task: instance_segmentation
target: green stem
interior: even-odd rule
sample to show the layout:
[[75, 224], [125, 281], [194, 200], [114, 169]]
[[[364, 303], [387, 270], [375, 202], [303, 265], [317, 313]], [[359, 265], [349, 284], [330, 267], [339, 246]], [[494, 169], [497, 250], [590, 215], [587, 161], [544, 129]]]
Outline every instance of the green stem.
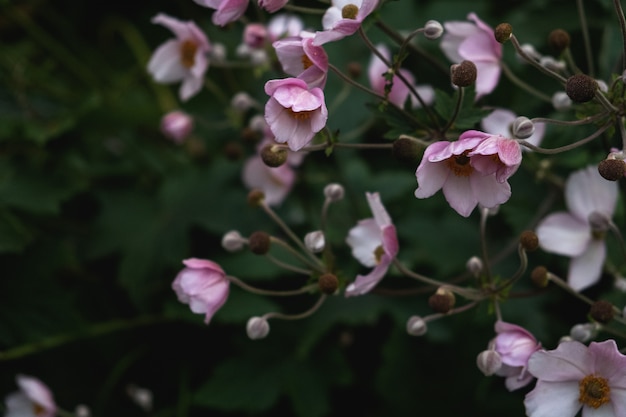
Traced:
[[551, 98], [547, 95], [541, 92], [528, 84], [516, 76], [510, 68], [501, 60], [500, 65], [503, 72], [508, 79], [516, 85], [522, 89], [542, 100], [547, 102], [551, 102]]

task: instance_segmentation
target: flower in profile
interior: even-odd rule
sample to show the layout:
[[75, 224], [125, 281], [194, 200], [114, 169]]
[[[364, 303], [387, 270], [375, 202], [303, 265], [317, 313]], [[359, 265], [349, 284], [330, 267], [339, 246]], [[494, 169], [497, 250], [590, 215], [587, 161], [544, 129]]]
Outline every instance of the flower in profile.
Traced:
[[265, 85], [265, 91], [270, 97], [265, 107], [265, 118], [275, 138], [276, 142], [288, 144], [291, 150], [296, 151], [307, 145], [313, 138], [326, 124], [328, 113], [325, 103], [323, 91], [319, 87], [309, 88], [304, 80], [294, 78], [289, 78], [280, 80], [270, 80]]
[[[369, 64], [368, 71], [369, 81], [373, 91], [381, 95], [385, 95], [385, 89], [387, 82], [385, 74], [389, 69], [379, 57], [373, 54]], [[395, 73], [392, 78], [392, 86], [388, 96], [388, 101], [400, 108], [403, 108], [406, 100], [411, 93], [408, 87]], [[415, 78], [408, 70], [400, 69], [399, 71], [406, 80], [415, 88], [422, 99], [427, 104], [431, 104], [434, 99], [434, 91], [432, 87], [428, 85], [415, 86]], [[376, 48], [387, 60], [390, 60], [391, 55], [389, 50], [383, 45], [377, 45]], [[418, 107], [420, 104], [416, 97], [411, 95], [413, 106]]]
[[6, 412], [5, 417], [53, 417], [56, 415], [57, 407], [55, 403], [51, 392], [47, 386], [37, 378], [24, 375], [16, 375], [16, 382], [21, 390], [7, 396], [5, 400], [6, 408]]
[[617, 201], [618, 188], [616, 183], [603, 179], [599, 174], [596, 166], [589, 166], [570, 175], [566, 182], [565, 189], [565, 200], [568, 211], [557, 212], [549, 215], [541, 221], [536, 230], [540, 245], [545, 251], [571, 257], [568, 275], [568, 283], [573, 289], [580, 291], [594, 284], [599, 280], [606, 255], [606, 246], [604, 240], [606, 225], [613, 215]]
[[[483, 131], [495, 135], [500, 135], [504, 137], [513, 137], [512, 126], [518, 116], [511, 111], [506, 109], [496, 109], [481, 121], [481, 127]], [[534, 123], [534, 133], [529, 137], [524, 140], [532, 144], [532, 145], [539, 146], [545, 133], [545, 123]], [[527, 148], [523, 148], [523, 150], [528, 150]]]
[[215, 313], [224, 304], [228, 297], [230, 281], [226, 278], [226, 274], [219, 265], [214, 262], [208, 260], [193, 258], [182, 261], [186, 268], [179, 272], [172, 284], [172, 288], [176, 293], [179, 301], [189, 305], [192, 312], [199, 314], [205, 314], [205, 323], [208, 324]]
[[374, 268], [368, 275], [357, 275], [356, 280], [346, 288], [345, 296], [363, 295], [373, 289], [384, 276], [393, 260], [397, 256], [399, 249], [396, 230], [387, 211], [381, 202], [379, 193], [366, 193], [367, 200], [374, 217], [359, 221], [357, 225], [350, 230], [346, 241], [351, 248], [353, 256], [365, 266]]
[[192, 21], [184, 22], [163, 14], [159, 14], [152, 19], [152, 23], [163, 25], [174, 33], [176, 37], [164, 43], [155, 50], [147, 66], [148, 70], [156, 82], [168, 84], [183, 81], [179, 91], [179, 96], [182, 101], [186, 101], [201, 90], [204, 80], [204, 75], [209, 66], [209, 62], [206, 55], [210, 50], [210, 44], [205, 34]]
[[537, 342], [533, 335], [525, 329], [517, 325], [501, 321], [497, 321], [495, 325], [495, 330], [497, 334], [493, 341], [493, 349], [499, 354], [503, 364], [495, 374], [506, 377], [505, 384], [508, 390], [512, 391], [525, 386], [532, 381], [533, 377], [527, 370], [528, 361], [531, 355], [541, 348], [541, 344]]
[[302, 37], [298, 36], [285, 38], [274, 42], [273, 45], [284, 72], [299, 79], [305, 81], [309, 88], [313, 88], [318, 87], [323, 89], [326, 82], [328, 70], [328, 57], [322, 46], [313, 46], [313, 39], [310, 37]]
[[557, 349], [549, 351], [541, 350], [534, 353], [530, 358], [528, 364], [528, 371], [538, 379], [536, 386], [525, 398], [524, 402], [528, 417], [543, 417], [548, 416], [575, 417], [582, 408], [582, 417], [619, 417], [626, 416], [626, 357], [619, 352], [615, 341], [608, 340], [598, 343], [592, 341], [588, 347], [578, 341], [567, 341], [560, 343]]
[[325, 30], [316, 32], [313, 45], [321, 45], [329, 42], [338, 40], [353, 34], [357, 31], [364, 20], [377, 6], [379, 0], [332, 0], [332, 5], [324, 14], [322, 20], [322, 24]]
[[496, 41], [493, 29], [478, 18], [476, 14], [470, 13], [466, 18], [472, 22], [456, 21], [444, 22], [445, 31], [440, 45], [445, 55], [454, 63], [460, 63], [465, 60], [473, 62], [477, 66], [476, 95], [477, 99], [493, 91], [499, 80], [501, 69], [499, 63], [502, 57], [502, 45]]
[[282, 203], [292, 188], [296, 178], [296, 174], [293, 168], [287, 163], [277, 167], [268, 167], [262, 160], [260, 156], [256, 155], [248, 159], [244, 165], [242, 173], [242, 178], [245, 185], [250, 189], [258, 189], [264, 192], [266, 203], [271, 206], [276, 206]]
[[215, 25], [224, 26], [229, 23], [238, 20], [245, 12], [248, 6], [249, 0], [193, 0], [199, 5], [216, 10], [212, 17], [212, 21]]
[[478, 203], [487, 208], [493, 208], [505, 202], [510, 198], [511, 192], [508, 182], [504, 181], [498, 181], [496, 174], [499, 170], [506, 170], [508, 166], [500, 158], [498, 153], [490, 154], [499, 158], [490, 157], [489, 161], [481, 161], [478, 168], [473, 165], [474, 158], [481, 158], [487, 154], [485, 149], [479, 153], [474, 152], [481, 143], [491, 136], [477, 131], [469, 131], [462, 134], [456, 142], [440, 141], [430, 144], [426, 149], [416, 172], [418, 187], [415, 192], [416, 198], [428, 198], [441, 189], [448, 203], [461, 215], [465, 217], [469, 216]]

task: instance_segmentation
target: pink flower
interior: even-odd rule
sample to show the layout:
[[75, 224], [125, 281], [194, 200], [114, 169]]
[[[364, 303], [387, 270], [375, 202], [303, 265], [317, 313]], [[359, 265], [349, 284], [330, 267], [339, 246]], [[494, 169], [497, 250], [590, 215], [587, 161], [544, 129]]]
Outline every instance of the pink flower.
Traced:
[[271, 13], [273, 13], [283, 8], [288, 1], [289, 0], [258, 0], [258, 3], [260, 7], [266, 10]]
[[[369, 81], [373, 91], [381, 95], [385, 95], [385, 88], [387, 81], [384, 75], [389, 69], [379, 57], [373, 54], [369, 64], [368, 71]], [[388, 98], [390, 102], [400, 108], [403, 108], [406, 100], [410, 94], [410, 90], [398, 76], [394, 74], [392, 81], [392, 87], [389, 93]], [[408, 71], [404, 69], [398, 70], [404, 77], [417, 91], [426, 104], [431, 104], [434, 99], [434, 89], [428, 85], [416, 86], [414, 76]], [[391, 54], [388, 49], [383, 45], [377, 45], [376, 47], [381, 54], [390, 61]], [[420, 104], [414, 96], [411, 96], [414, 106], [419, 106]]]
[[497, 85], [501, 71], [499, 62], [502, 56], [502, 45], [495, 40], [493, 29], [480, 20], [474, 13], [470, 13], [467, 18], [473, 22], [453, 21], [444, 23], [445, 31], [440, 45], [445, 55], [454, 63], [459, 63], [465, 60], [471, 61], [477, 66], [476, 95], [477, 99], [484, 95], [491, 93]]
[[212, 20], [215, 25], [224, 26], [229, 23], [238, 20], [245, 12], [248, 6], [249, 0], [193, 0], [199, 5], [216, 10], [212, 17]]
[[161, 120], [161, 131], [163, 135], [177, 144], [182, 144], [189, 135], [193, 129], [194, 123], [193, 118], [185, 112], [179, 111], [173, 111], [166, 114]]
[[226, 277], [225, 273], [219, 265], [212, 261], [194, 258], [190, 258], [183, 261], [186, 267], [180, 271], [172, 284], [172, 288], [176, 293], [179, 301], [183, 303], [189, 304], [191, 311], [198, 314], [205, 314], [205, 323], [208, 324], [215, 313], [224, 304], [228, 297], [229, 291], [229, 281]]
[[168, 41], [157, 48], [150, 59], [147, 67], [156, 82], [168, 84], [183, 81], [178, 95], [183, 102], [187, 100], [200, 91], [204, 81], [204, 75], [209, 66], [209, 62], [206, 55], [210, 49], [209, 41], [203, 32], [192, 22], [184, 22], [163, 14], [159, 14], [152, 19], [152, 23], [160, 24], [171, 30], [177, 37]]
[[441, 141], [430, 144], [425, 151], [421, 162], [416, 171], [418, 187], [414, 194], [418, 198], [426, 198], [431, 196], [441, 189], [447, 201], [451, 207], [464, 217], [469, 216], [478, 203], [487, 208], [492, 208], [507, 201], [511, 194], [510, 186], [507, 181], [499, 182], [495, 174], [502, 166], [499, 162], [492, 160], [492, 165], [480, 163], [481, 170], [473, 166], [473, 159], [479, 157], [484, 154], [471, 155], [476, 149], [489, 135], [475, 131], [468, 131], [461, 135], [458, 141], [454, 142]]
[[288, 143], [291, 150], [296, 151], [306, 146], [321, 129], [325, 126], [328, 114], [324, 99], [323, 91], [317, 87], [309, 89], [305, 81], [294, 78], [278, 80], [270, 80], [265, 85], [265, 92], [271, 96], [265, 107], [265, 118], [278, 143]]
[[273, 43], [276, 53], [285, 73], [305, 81], [309, 88], [313, 88], [318, 87], [323, 89], [326, 83], [328, 68], [328, 57], [324, 49], [320, 46], [314, 46], [312, 38], [294, 37], [289, 37], [277, 41]]
[[379, 0], [332, 0], [332, 5], [325, 13], [322, 19], [322, 23], [325, 30], [316, 32], [314, 41], [314, 45], [321, 45], [329, 42], [338, 40], [355, 33], [359, 28], [364, 19], [376, 8]]
[[545, 251], [571, 257], [568, 276], [568, 283], [573, 289], [580, 291], [594, 284], [599, 280], [606, 255], [606, 246], [603, 238], [606, 230], [593, 225], [599, 219], [610, 220], [613, 215], [617, 201], [618, 190], [617, 183], [603, 179], [595, 166], [590, 166], [585, 169], [577, 171], [570, 175], [565, 186], [565, 200], [568, 212], [557, 212], [549, 215], [541, 221], [536, 230], [540, 245]]
[[536, 386], [526, 397], [524, 402], [528, 417], [574, 417], [582, 409], [582, 417], [626, 417], [626, 357], [619, 352], [615, 341], [607, 340], [599, 343], [593, 341], [588, 347], [577, 341], [562, 342], [555, 350], [548, 351], [540, 350], [531, 356], [528, 363], [528, 371], [538, 379]]
[[[505, 109], [496, 109], [481, 121], [481, 128], [486, 132], [496, 135], [500, 135], [504, 137], [512, 137], [511, 127], [517, 117], [512, 111]], [[524, 140], [538, 147], [543, 138], [545, 131], [545, 123], [534, 123], [535, 129], [534, 134]], [[524, 148], [521, 150], [528, 150], [528, 148]]]
[[276, 206], [281, 204], [292, 188], [296, 178], [295, 170], [288, 164], [284, 164], [278, 167], [273, 168], [268, 166], [262, 161], [261, 157], [257, 155], [248, 159], [244, 165], [242, 176], [244, 184], [250, 189], [260, 189], [265, 194], [265, 202], [271, 206]]
[[369, 205], [374, 217], [359, 221], [357, 225], [350, 230], [346, 241], [351, 248], [353, 256], [365, 266], [374, 268], [368, 275], [357, 275], [356, 280], [346, 288], [345, 295], [352, 296], [365, 294], [374, 288], [384, 276], [393, 260], [397, 256], [399, 249], [396, 231], [390, 217], [382, 204], [378, 193], [366, 193]]
[[532, 354], [541, 348], [541, 344], [537, 342], [533, 335], [525, 329], [519, 326], [501, 321], [497, 321], [495, 325], [495, 330], [497, 334], [493, 341], [493, 349], [498, 352], [502, 360], [502, 366], [495, 374], [506, 377], [505, 384], [508, 390], [512, 391], [520, 388], [531, 382], [533, 376], [527, 372], [527, 364], [529, 359]]
[[17, 375], [16, 380], [20, 390], [7, 396], [5, 400], [6, 408], [6, 412], [5, 417], [53, 417], [56, 415], [57, 407], [55, 403], [51, 392], [47, 386], [38, 379], [30, 376], [22, 375]]
[[464, 132], [459, 139], [464, 138], [475, 137], [483, 139], [477, 147], [469, 154], [472, 166], [478, 171], [486, 175], [495, 174], [497, 181], [501, 183], [507, 181], [510, 176], [513, 175], [520, 165], [522, 159], [521, 148], [519, 144], [516, 140], [506, 138], [499, 135], [492, 135], [482, 132], [473, 130]]

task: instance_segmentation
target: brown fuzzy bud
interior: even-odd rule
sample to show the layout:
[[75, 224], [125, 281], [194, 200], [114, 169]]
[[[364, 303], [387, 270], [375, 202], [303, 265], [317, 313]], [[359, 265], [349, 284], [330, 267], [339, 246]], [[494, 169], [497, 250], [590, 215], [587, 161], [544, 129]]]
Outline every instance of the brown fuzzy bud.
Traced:
[[605, 324], [612, 320], [615, 314], [613, 304], [607, 301], [599, 300], [592, 305], [589, 313], [592, 318], [596, 321], [600, 323]]
[[437, 289], [436, 293], [430, 296], [428, 300], [428, 304], [435, 312], [445, 314], [449, 312], [454, 306], [456, 301], [455, 296], [450, 290], [444, 287], [441, 287]]
[[548, 270], [543, 266], [536, 266], [531, 273], [531, 280], [537, 287], [541, 288], [545, 288], [548, 284], [549, 280], [548, 275]]
[[262, 255], [266, 254], [269, 250], [271, 244], [270, 235], [265, 232], [261, 231], [256, 231], [249, 236], [248, 241], [248, 245], [250, 249], [253, 253], [258, 255]]
[[473, 84], [476, 80], [477, 74], [477, 70], [476, 66], [473, 62], [465, 60], [459, 64], [455, 64], [451, 66], [451, 80], [453, 84], [459, 87], [467, 87]]
[[325, 273], [320, 276], [318, 280], [318, 285], [322, 293], [329, 295], [333, 294], [337, 290], [339, 282], [337, 277], [333, 274], [329, 273]]
[[502, 43], [504, 43], [510, 39], [512, 32], [512, 26], [508, 23], [502, 23], [498, 25], [497, 25], [494, 31], [495, 38], [497, 42]]
[[409, 163], [413, 163], [417, 161], [423, 154], [423, 148], [417, 143], [415, 141], [408, 138], [399, 138], [393, 142], [392, 153], [394, 157], [400, 161]]
[[264, 192], [258, 189], [254, 189], [249, 192], [247, 197], [247, 201], [249, 205], [254, 207], [259, 206], [264, 199], [265, 197]]
[[539, 241], [537, 235], [532, 230], [526, 230], [521, 233], [520, 238], [520, 243], [526, 252], [530, 252], [535, 251], [539, 246]]
[[549, 34], [548, 41], [551, 47], [555, 49], [559, 53], [563, 51], [569, 47], [571, 42], [570, 36], [568, 32], [562, 29], [555, 29]]
[[605, 159], [599, 163], [598, 170], [601, 176], [607, 180], [612, 181], [616, 181], [624, 177], [626, 173], [626, 164], [624, 160], [618, 159]]
[[347, 72], [350, 78], [355, 79], [359, 78], [362, 72], [362, 66], [359, 62], [353, 61], [348, 63], [347, 68]]
[[262, 159], [265, 165], [273, 168], [278, 167], [282, 165], [287, 161], [288, 153], [287, 149], [274, 145], [269, 144], [263, 147], [260, 153]]
[[584, 103], [592, 100], [598, 87], [597, 82], [591, 77], [585, 74], [578, 74], [568, 77], [565, 88], [566, 93], [571, 100], [577, 103]]

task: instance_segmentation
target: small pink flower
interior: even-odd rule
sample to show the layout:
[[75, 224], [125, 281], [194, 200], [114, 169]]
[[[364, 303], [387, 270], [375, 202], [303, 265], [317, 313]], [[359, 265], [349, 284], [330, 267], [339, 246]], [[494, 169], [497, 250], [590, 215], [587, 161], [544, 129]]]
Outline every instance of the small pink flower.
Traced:
[[379, 0], [332, 0], [332, 5], [325, 13], [322, 19], [322, 23], [325, 30], [316, 32], [314, 41], [314, 45], [321, 45], [329, 42], [338, 40], [355, 33], [359, 28], [364, 19], [376, 8]]
[[305, 81], [294, 78], [278, 80], [270, 80], [265, 85], [265, 92], [271, 96], [265, 107], [265, 118], [278, 143], [288, 143], [291, 150], [296, 151], [307, 145], [313, 138], [326, 124], [328, 113], [324, 100], [323, 91], [317, 87], [309, 89]]
[[308, 37], [289, 37], [277, 41], [273, 43], [276, 53], [285, 73], [305, 81], [310, 88], [318, 87], [323, 89], [326, 82], [328, 70], [328, 57], [324, 49], [320, 46], [314, 46], [312, 38]]
[[471, 61], [477, 66], [476, 93], [477, 99], [484, 95], [491, 93], [497, 85], [501, 70], [499, 62], [502, 56], [502, 45], [495, 40], [494, 31], [474, 14], [470, 13], [467, 18], [473, 22], [452, 21], [444, 23], [445, 31], [440, 45], [445, 55], [454, 63], [459, 63], [465, 60]]
[[[513, 124], [517, 117], [512, 111], [505, 109], [496, 109], [481, 121], [481, 127], [483, 131], [495, 135], [500, 135], [504, 137], [513, 137], [511, 130]], [[534, 123], [535, 129], [534, 134], [524, 140], [536, 146], [539, 146], [545, 133], [545, 123]], [[522, 148], [523, 151], [529, 148]]]
[[497, 334], [493, 341], [493, 348], [500, 356], [502, 360], [502, 367], [495, 374], [506, 377], [505, 384], [508, 390], [512, 391], [525, 386], [532, 381], [533, 376], [527, 372], [527, 364], [529, 359], [532, 354], [541, 348], [541, 344], [537, 342], [533, 335], [525, 329], [519, 326], [501, 321], [497, 321], [495, 325], [495, 330]]
[[265, 202], [271, 206], [277, 206], [282, 203], [292, 188], [296, 178], [296, 174], [293, 168], [288, 164], [284, 164], [278, 167], [269, 167], [262, 161], [261, 157], [257, 155], [249, 158], [245, 163], [242, 173], [242, 179], [247, 188], [252, 189], [260, 189], [265, 194]]
[[273, 13], [281, 9], [285, 6], [288, 1], [289, 0], [258, 0], [258, 3], [260, 7], [271, 13]]
[[53, 417], [56, 415], [57, 407], [55, 403], [51, 392], [47, 386], [38, 379], [30, 376], [22, 375], [17, 375], [16, 380], [20, 390], [7, 396], [5, 400], [6, 408], [6, 412], [5, 417]]
[[606, 246], [604, 240], [605, 230], [595, 230], [590, 221], [594, 216], [610, 220], [613, 215], [617, 201], [618, 190], [617, 183], [606, 180], [600, 176], [596, 166], [590, 166], [585, 169], [577, 171], [570, 175], [565, 186], [565, 201], [569, 212], [557, 212], [549, 215], [541, 221], [536, 230], [540, 245], [545, 251], [571, 257], [568, 276], [568, 284], [578, 292], [596, 283], [600, 278], [606, 254]]
[[385, 275], [390, 265], [399, 252], [398, 240], [395, 227], [392, 222], [390, 217], [380, 200], [379, 193], [366, 193], [369, 205], [374, 217], [359, 221], [357, 225], [350, 230], [346, 241], [351, 248], [353, 256], [365, 266], [374, 268], [368, 275], [357, 275], [356, 280], [346, 288], [345, 296], [363, 295], [373, 289]]
[[542, 350], [536, 352], [529, 358], [528, 371], [539, 380], [534, 389], [526, 395], [524, 403], [528, 417], [546, 417], [550, 416], [575, 417], [582, 408], [582, 417], [626, 417], [626, 356], [620, 353], [614, 340], [607, 340], [599, 343], [592, 341], [588, 347], [577, 341], [562, 342], [555, 350], [548, 351]]
[[229, 281], [226, 277], [225, 273], [219, 265], [212, 261], [194, 258], [190, 258], [183, 261], [186, 267], [180, 271], [172, 284], [172, 288], [176, 293], [179, 301], [189, 305], [192, 312], [199, 314], [205, 314], [205, 323], [208, 324], [215, 313], [227, 300], [229, 293]]
[[215, 25], [224, 26], [229, 23], [238, 20], [245, 12], [248, 6], [249, 0], [193, 0], [199, 5], [216, 10], [212, 16], [212, 20]]
[[458, 141], [454, 142], [441, 141], [430, 144], [425, 151], [421, 162], [416, 171], [418, 187], [414, 194], [418, 198], [426, 198], [431, 196], [441, 189], [447, 201], [451, 207], [464, 217], [469, 216], [478, 203], [487, 208], [492, 208], [507, 201], [510, 197], [511, 191], [508, 182], [499, 182], [496, 177], [497, 163], [493, 162], [495, 168], [493, 174], [485, 174], [474, 167], [472, 163], [474, 156], [469, 155], [487, 138], [483, 135], [478, 135], [472, 130], [461, 135]]
[[193, 118], [187, 113], [180, 111], [173, 111], [166, 114], [161, 120], [161, 131], [163, 135], [177, 144], [182, 144], [189, 135], [193, 129], [194, 123]]
[[147, 67], [156, 82], [168, 84], [183, 81], [179, 93], [181, 101], [185, 101], [197, 94], [203, 85], [205, 73], [209, 66], [209, 62], [206, 56], [210, 49], [210, 44], [205, 34], [192, 22], [184, 22], [163, 14], [159, 14], [152, 19], [152, 23], [163, 25], [175, 34], [176, 38], [166, 42], [156, 49], [151, 58]]
[[510, 176], [513, 175], [520, 165], [522, 158], [521, 148], [519, 144], [516, 140], [506, 138], [499, 135], [491, 135], [483, 132], [471, 130], [463, 133], [459, 139], [474, 137], [482, 138], [483, 139], [477, 147], [467, 155], [470, 156], [472, 166], [478, 171], [486, 175], [495, 174], [497, 181], [501, 183], [507, 181]]

